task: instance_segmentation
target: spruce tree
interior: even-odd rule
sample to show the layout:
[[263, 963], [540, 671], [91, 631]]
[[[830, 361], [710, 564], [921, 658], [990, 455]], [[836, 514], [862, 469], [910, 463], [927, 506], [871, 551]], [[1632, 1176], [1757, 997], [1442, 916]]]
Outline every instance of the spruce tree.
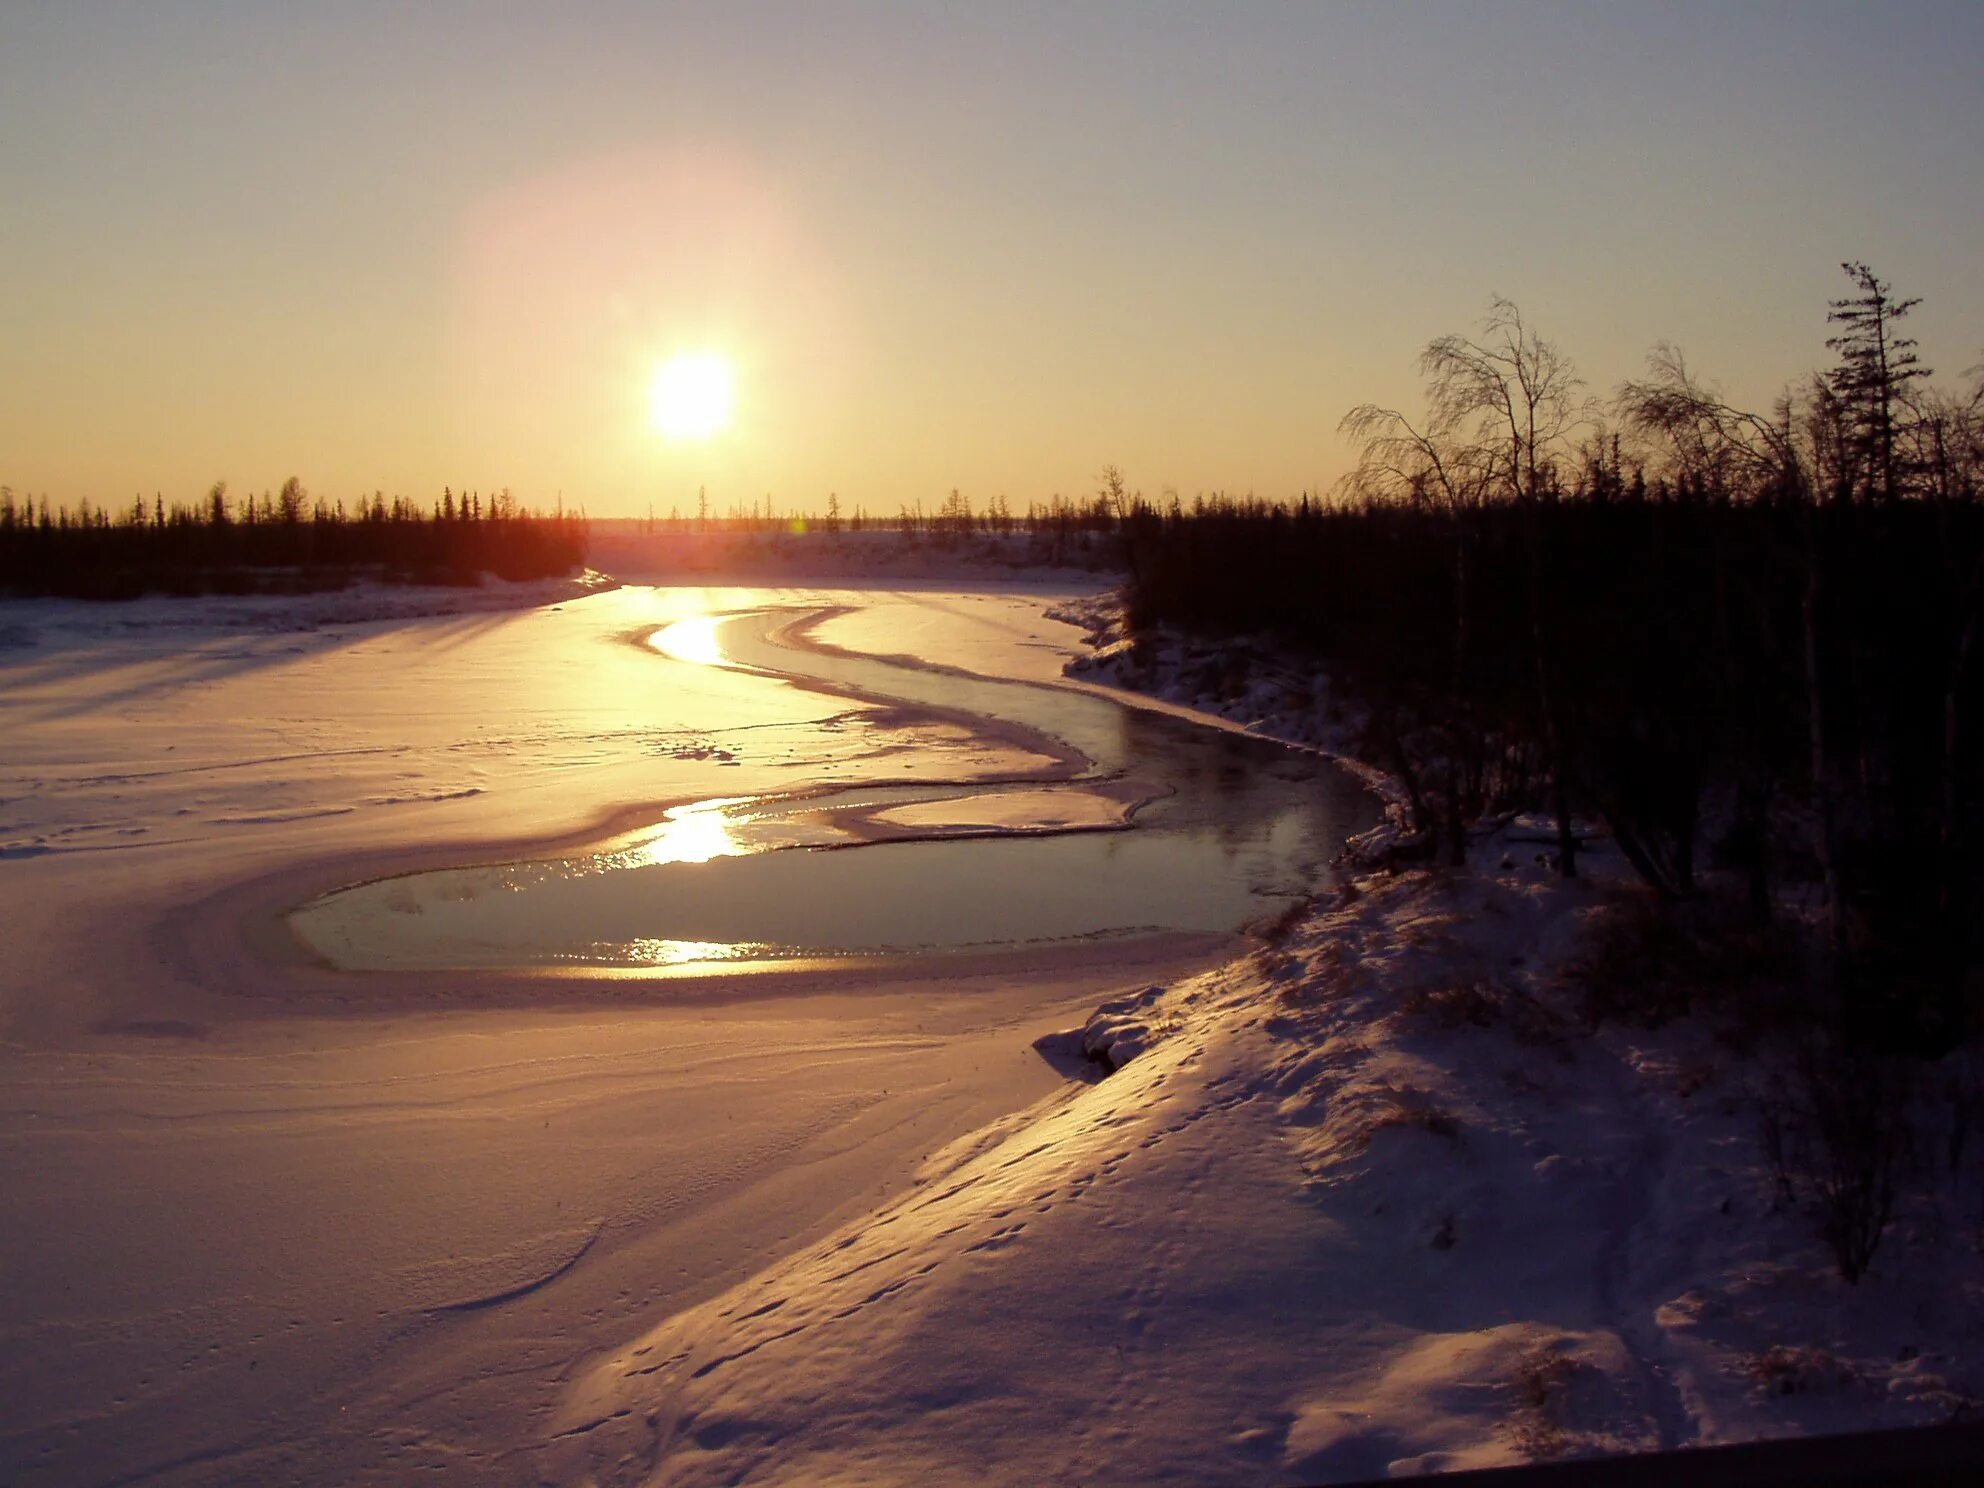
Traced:
[[1908, 384], [1932, 374], [1919, 360], [1916, 340], [1899, 335], [1895, 324], [1920, 302], [1918, 297], [1895, 299], [1891, 285], [1879, 279], [1866, 264], [1851, 260], [1841, 264], [1857, 293], [1830, 302], [1829, 321], [1844, 328], [1825, 344], [1842, 358], [1826, 379], [1846, 415], [1846, 439], [1857, 469], [1857, 485], [1870, 499], [1890, 500], [1901, 494], [1907, 473], [1897, 455], [1897, 434], [1907, 402]]

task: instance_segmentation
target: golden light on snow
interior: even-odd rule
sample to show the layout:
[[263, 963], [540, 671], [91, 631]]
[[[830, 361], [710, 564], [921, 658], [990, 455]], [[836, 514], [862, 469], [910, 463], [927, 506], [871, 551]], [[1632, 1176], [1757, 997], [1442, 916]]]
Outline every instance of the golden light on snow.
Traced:
[[649, 405], [651, 424], [669, 440], [705, 440], [729, 427], [734, 411], [734, 376], [730, 361], [712, 352], [678, 354], [658, 367], [650, 384]]
[[724, 664], [725, 658], [717, 639], [717, 627], [721, 617], [709, 615], [697, 615], [678, 621], [657, 632], [649, 643], [657, 650], [675, 660], [698, 665], [715, 666]]

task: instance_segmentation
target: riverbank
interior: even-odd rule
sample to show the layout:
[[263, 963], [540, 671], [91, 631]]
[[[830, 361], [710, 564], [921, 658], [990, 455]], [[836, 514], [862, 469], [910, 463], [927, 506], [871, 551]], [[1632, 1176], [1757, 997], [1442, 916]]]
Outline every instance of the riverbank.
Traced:
[[[1984, 1278], [1975, 1185], [1961, 1179], [1903, 1191], [1872, 1273], [1845, 1284], [1801, 1201], [1786, 1202], [1759, 1132], [1769, 1094], [1742, 996], [1770, 951], [1712, 931], [1672, 940], [1615, 850], [1594, 840], [1574, 882], [1557, 877], [1537, 823], [1514, 821], [1476, 839], [1471, 869], [1359, 873], [1282, 927], [1279, 943], [1199, 977], [1163, 980], [1097, 1011], [1075, 1037], [1106, 1077], [1062, 1091], [926, 1163], [915, 1190], [625, 1346], [577, 1380], [541, 1459], [552, 1480], [673, 1483], [963, 1478], [986, 1482], [1320, 1482], [1951, 1419], [1973, 1411], [1984, 1382]], [[1276, 715], [1280, 681], [1235, 673], [1225, 700], [1195, 682], [1221, 660], [1176, 639], [1144, 677], [1161, 694], [1229, 707], [1232, 722], [1329, 746], [1346, 715], [1310, 688], [1300, 714]]]

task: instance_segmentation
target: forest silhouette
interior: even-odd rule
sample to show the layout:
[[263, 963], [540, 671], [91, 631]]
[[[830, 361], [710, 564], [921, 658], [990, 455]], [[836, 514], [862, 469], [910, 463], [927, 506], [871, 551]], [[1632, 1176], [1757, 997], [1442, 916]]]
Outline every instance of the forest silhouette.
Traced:
[[485, 574], [508, 580], [531, 580], [569, 573], [583, 561], [586, 525], [576, 514], [532, 512], [503, 491], [488, 498], [446, 489], [430, 510], [376, 492], [349, 511], [343, 503], [312, 497], [295, 476], [277, 491], [234, 501], [224, 481], [215, 483], [198, 507], [139, 496], [119, 514], [84, 502], [74, 511], [0, 489], [0, 587], [19, 594], [105, 600], [134, 598], [149, 592], [180, 595], [310, 592], [341, 588], [358, 578], [400, 583], [477, 584]]
[[1442, 336], [1420, 358], [1427, 385], [1423, 414], [1361, 406], [1344, 420], [1363, 457], [1334, 502], [1202, 501], [1165, 510], [1134, 500], [1124, 525], [1132, 626], [1267, 632], [1308, 653], [1369, 707], [1365, 747], [1405, 784], [1423, 853], [1464, 861], [1470, 824], [1493, 814], [1543, 807], [1555, 816], [1559, 869], [1576, 872], [1579, 816], [1600, 817], [1644, 880], [1671, 900], [1695, 894], [1704, 864], [1740, 871], [1759, 920], [1787, 881], [1817, 886], [1840, 1017], [1879, 1042], [1943, 1048], [1976, 1020], [1980, 890], [1984, 885], [1976, 648], [1984, 590], [1984, 381], [1955, 394], [1934, 388], [1901, 324], [1915, 306], [1861, 264], [1845, 264], [1851, 291], [1829, 307], [1837, 363], [1758, 412], [1732, 407], [1669, 346], [1608, 401], [1588, 396], [1566, 356], [1498, 300], [1477, 337]]

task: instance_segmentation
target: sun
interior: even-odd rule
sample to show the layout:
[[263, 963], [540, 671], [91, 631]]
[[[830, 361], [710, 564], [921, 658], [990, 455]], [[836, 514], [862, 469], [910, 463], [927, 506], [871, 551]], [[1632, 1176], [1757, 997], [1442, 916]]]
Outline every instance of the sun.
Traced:
[[704, 440], [730, 427], [734, 405], [734, 382], [731, 364], [721, 356], [708, 352], [682, 353], [657, 366], [648, 392], [651, 424], [669, 440]]

